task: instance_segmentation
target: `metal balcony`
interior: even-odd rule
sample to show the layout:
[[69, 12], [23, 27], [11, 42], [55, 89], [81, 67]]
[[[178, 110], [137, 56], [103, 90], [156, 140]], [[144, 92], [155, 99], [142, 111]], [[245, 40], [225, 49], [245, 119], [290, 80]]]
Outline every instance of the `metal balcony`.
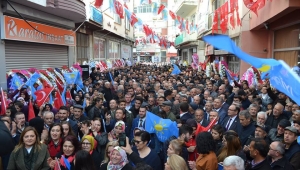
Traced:
[[177, 0], [177, 2], [175, 4], [174, 10], [176, 14], [184, 18], [187, 17], [190, 12], [196, 9], [198, 4], [198, 0]]

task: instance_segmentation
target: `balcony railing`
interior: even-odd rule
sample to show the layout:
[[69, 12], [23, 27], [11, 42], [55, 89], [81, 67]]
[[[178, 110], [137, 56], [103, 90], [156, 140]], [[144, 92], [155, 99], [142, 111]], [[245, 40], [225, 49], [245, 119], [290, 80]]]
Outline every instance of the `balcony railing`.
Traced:
[[198, 0], [177, 0], [177, 2], [176, 2], [174, 7], [174, 11], [176, 14], [182, 16], [180, 17], [185, 17], [185, 15], [186, 15], [192, 10], [196, 9], [198, 4]]

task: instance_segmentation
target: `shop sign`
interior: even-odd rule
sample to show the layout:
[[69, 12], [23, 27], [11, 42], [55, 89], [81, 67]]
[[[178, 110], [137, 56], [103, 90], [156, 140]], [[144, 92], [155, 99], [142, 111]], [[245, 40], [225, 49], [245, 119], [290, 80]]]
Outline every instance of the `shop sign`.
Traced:
[[[2, 21], [2, 27], [4, 27], [1, 32], [1, 39], [15, 40], [22, 41], [36, 42], [39, 43], [54, 44], [58, 45], [75, 46], [76, 44], [76, 34], [71, 30], [67, 30], [56, 27], [46, 25], [34, 22], [28, 21], [30, 25], [24, 21], [24, 20], [8, 16], [4, 16], [4, 18]], [[30, 27], [33, 26], [34, 28]]]
[[214, 50], [214, 54], [217, 55], [224, 55], [229, 54], [227, 51], [221, 50]]
[[101, 11], [97, 10], [94, 6], [90, 5], [90, 19], [100, 24], [103, 24], [103, 16]]
[[151, 56], [155, 55], [155, 52], [137, 52], [133, 54], [136, 56]]
[[131, 46], [126, 45], [122, 45], [121, 48], [121, 58], [130, 59], [131, 57]]

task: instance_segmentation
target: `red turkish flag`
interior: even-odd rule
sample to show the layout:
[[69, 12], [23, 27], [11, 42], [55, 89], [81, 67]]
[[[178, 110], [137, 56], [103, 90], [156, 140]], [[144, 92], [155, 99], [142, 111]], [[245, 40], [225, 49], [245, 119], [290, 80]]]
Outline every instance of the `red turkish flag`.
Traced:
[[28, 121], [29, 121], [34, 118], [35, 118], [34, 108], [33, 107], [32, 102], [33, 101], [29, 100], [28, 111]]
[[98, 8], [101, 6], [102, 6], [103, 2], [103, 0], [96, 0], [94, 5], [97, 9]]
[[189, 35], [189, 27], [188, 20], [186, 20], [186, 31]]
[[195, 134], [196, 135], [197, 135], [202, 132], [207, 132], [209, 130], [216, 124], [217, 120], [216, 118], [212, 121], [211, 121], [207, 127], [204, 127], [198, 124]]
[[128, 7], [126, 3], [124, 3], [124, 6], [127, 10], [128, 8]]
[[132, 13], [130, 21], [131, 26], [132, 26], [136, 23], [138, 22], [138, 18], [136, 17], [135, 13]]
[[175, 12], [173, 12], [170, 10], [169, 9], [169, 14], [174, 21], [176, 19], [176, 15], [173, 13]]
[[72, 94], [71, 96], [70, 90], [67, 90], [65, 96], [67, 100], [71, 100], [72, 98]]
[[227, 29], [228, 21], [228, 1], [225, 3], [220, 7], [221, 12], [220, 16], [221, 14], [221, 20], [220, 24], [221, 30], [223, 34], [226, 33]]
[[4, 94], [2, 87], [1, 88], [1, 114], [0, 115], [5, 115], [6, 113], [7, 104]]
[[214, 32], [218, 30], [218, 17], [220, 9], [221, 8], [219, 8], [215, 10], [214, 15], [212, 27], [212, 34], [214, 34]]
[[265, 0], [258, 0], [257, 4], [258, 2], [259, 4], [258, 10], [259, 9], [260, 9], [264, 7], [265, 5]]
[[163, 4], [161, 4], [158, 10], [158, 14], [160, 14], [165, 7]]
[[230, 0], [230, 24], [234, 30], [235, 27], [235, 17], [234, 13], [236, 9], [236, 0]]
[[34, 93], [36, 96], [36, 101], [39, 107], [44, 104], [47, 99], [47, 98], [52, 91], [53, 91], [54, 87], [50, 88], [46, 88], [39, 90]]
[[59, 92], [56, 92], [55, 98], [54, 101], [54, 108], [58, 109], [62, 106], [64, 106], [63, 102], [62, 97]]
[[116, 0], [114, 4], [115, 10], [116, 12], [120, 17], [122, 20], [124, 18], [124, 14], [123, 16], [124, 10], [122, 4], [118, 1]]

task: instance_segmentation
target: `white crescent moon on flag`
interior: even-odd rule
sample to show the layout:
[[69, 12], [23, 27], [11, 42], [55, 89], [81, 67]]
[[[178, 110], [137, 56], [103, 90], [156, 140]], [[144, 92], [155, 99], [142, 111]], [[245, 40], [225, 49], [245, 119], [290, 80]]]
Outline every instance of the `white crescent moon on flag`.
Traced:
[[40, 92], [44, 95], [43, 96], [40, 100], [37, 101], [39, 102], [43, 100], [45, 98], [46, 94], [44, 91], [42, 91]]

